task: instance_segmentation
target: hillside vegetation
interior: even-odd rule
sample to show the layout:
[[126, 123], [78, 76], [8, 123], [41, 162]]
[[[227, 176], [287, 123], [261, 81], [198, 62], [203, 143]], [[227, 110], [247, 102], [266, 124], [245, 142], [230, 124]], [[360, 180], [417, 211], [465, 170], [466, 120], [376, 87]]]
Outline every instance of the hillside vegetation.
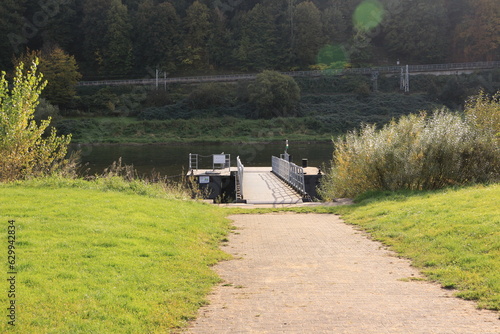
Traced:
[[265, 0], [237, 1], [179, 0], [171, 1], [133, 0], [70, 0], [48, 3], [33, 0], [1, 1], [0, 16], [5, 18], [0, 24], [0, 68], [7, 69], [13, 56], [18, 56], [27, 49], [42, 50], [48, 62], [58, 63], [51, 53], [55, 50], [65, 52], [76, 59], [85, 77], [154, 76], [156, 69], [172, 74], [223, 71], [259, 71], [267, 69], [325, 68], [372, 63], [396, 64], [396, 60], [420, 63], [440, 63], [446, 61], [471, 61], [498, 60], [499, 48], [497, 37], [500, 14], [495, 0], [421, 0], [418, 5], [405, 1], [315, 0], [309, 1]]

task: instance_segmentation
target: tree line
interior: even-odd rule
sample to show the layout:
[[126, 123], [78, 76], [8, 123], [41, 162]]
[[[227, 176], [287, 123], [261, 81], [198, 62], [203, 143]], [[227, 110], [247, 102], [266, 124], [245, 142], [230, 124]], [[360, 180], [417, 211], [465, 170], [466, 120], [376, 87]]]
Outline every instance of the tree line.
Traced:
[[207, 72], [313, 69], [349, 66], [362, 66], [403, 63], [429, 63], [497, 60], [500, 53], [499, 27], [500, 23], [500, 8], [496, 0], [288, 0], [70, 0], [2, 0], [0, 7], [0, 69], [13, 68], [12, 57], [19, 57], [28, 49], [50, 54], [54, 50], [62, 51], [75, 59], [85, 78], [132, 76], [150, 76], [158, 69], [171, 75]]

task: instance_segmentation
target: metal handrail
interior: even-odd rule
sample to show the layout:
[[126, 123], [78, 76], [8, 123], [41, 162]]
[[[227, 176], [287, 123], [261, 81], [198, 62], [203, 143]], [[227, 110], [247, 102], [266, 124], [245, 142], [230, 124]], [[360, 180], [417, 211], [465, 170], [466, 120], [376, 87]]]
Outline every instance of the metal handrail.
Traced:
[[197, 170], [198, 168], [198, 154], [194, 154], [190, 153], [189, 156], [189, 170]]
[[273, 156], [272, 159], [272, 171], [279, 177], [302, 195], [306, 195], [304, 177], [304, 168], [300, 167], [295, 164], [283, 159]]
[[244, 170], [244, 166], [241, 161], [239, 155], [236, 160], [237, 160], [237, 169], [236, 182], [237, 182], [236, 186], [237, 198], [239, 199], [243, 199], [243, 188]]

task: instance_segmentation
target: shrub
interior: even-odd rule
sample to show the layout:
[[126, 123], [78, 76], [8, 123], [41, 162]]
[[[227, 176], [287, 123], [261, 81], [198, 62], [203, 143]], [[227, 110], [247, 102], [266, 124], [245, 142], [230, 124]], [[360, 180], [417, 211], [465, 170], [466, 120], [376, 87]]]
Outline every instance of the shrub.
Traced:
[[424, 114], [403, 116], [397, 121], [393, 121], [378, 131], [374, 125], [366, 125], [359, 131], [352, 131], [343, 138], [336, 140], [332, 168], [328, 171], [322, 186], [321, 193], [324, 198], [353, 197], [371, 190], [431, 190], [453, 185], [460, 185], [477, 182], [495, 181], [499, 179], [500, 171], [500, 152], [498, 144], [495, 144], [491, 135], [474, 126], [458, 114], [439, 109], [430, 116]]
[[265, 71], [257, 75], [256, 81], [248, 86], [249, 94], [249, 100], [256, 105], [259, 111], [259, 116], [263, 118], [284, 117], [292, 115], [300, 99], [300, 89], [298, 85], [292, 77], [284, 75], [274, 71]]
[[483, 92], [478, 95], [471, 98], [467, 101], [465, 112], [470, 122], [480, 129], [485, 131], [500, 140], [500, 90], [491, 98]]
[[5, 78], [5, 71], [0, 78], [0, 181], [10, 181], [31, 176], [49, 175], [64, 166], [66, 162], [65, 157], [71, 136], [57, 136], [54, 128], [47, 137], [43, 136], [50, 123], [50, 119], [41, 121], [39, 126], [33, 118], [40, 94], [46, 84], [37, 70], [38, 61], [36, 59], [29, 70], [25, 72], [23, 63], [17, 67], [12, 87], [9, 91], [9, 84]]
[[39, 102], [39, 103], [35, 110], [34, 117], [34, 118], [37, 122], [41, 122], [43, 120], [51, 119], [55, 121], [56, 120], [60, 117], [59, 111], [59, 107], [57, 105], [53, 105], [48, 101], [40, 97]]
[[236, 89], [227, 84], [215, 83], [205, 83], [197, 86], [190, 94], [187, 99], [187, 100], [193, 109], [204, 109], [209, 108], [215, 106], [220, 106], [230, 104], [235, 99], [236, 93]]

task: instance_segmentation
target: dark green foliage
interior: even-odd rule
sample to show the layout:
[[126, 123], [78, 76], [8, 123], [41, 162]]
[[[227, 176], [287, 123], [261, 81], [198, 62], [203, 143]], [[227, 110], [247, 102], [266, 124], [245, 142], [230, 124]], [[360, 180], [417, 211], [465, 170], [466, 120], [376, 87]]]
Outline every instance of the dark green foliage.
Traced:
[[[395, 62], [399, 57], [403, 63], [417, 63], [498, 60], [499, 9], [496, 0], [421, 0], [417, 2], [385, 0], [373, 1], [350, 0], [346, 1], [230, 0], [211, 1], [207, 0], [160, 1], [156, 0], [63, 0], [54, 1], [19, 0], [3, 0], [0, 5], [0, 68], [8, 70], [13, 55], [18, 55], [27, 47], [33, 50], [59, 47], [76, 59], [85, 77], [151, 77], [151, 69], [159, 68], [173, 75], [198, 74], [202, 72], [282, 70], [307, 69], [318, 66], [320, 50], [340, 50], [342, 54], [338, 60], [321, 57], [321, 66], [347, 62], [355, 66], [375, 65]], [[360, 13], [367, 25], [354, 24]]]
[[127, 7], [122, 4], [121, 0], [112, 0], [108, 1], [96, 0], [85, 0], [83, 9], [84, 15], [83, 23], [85, 42], [85, 57], [88, 62], [101, 73], [108, 75], [121, 75], [130, 73], [133, 64], [133, 46], [131, 36], [132, 27], [130, 18]]
[[62, 119], [64, 120], [59, 120], [54, 123], [54, 125], [57, 129], [59, 134], [66, 135], [72, 134], [75, 137], [82, 138], [85, 134], [89, 134], [91, 132], [88, 130], [94, 130], [98, 127], [99, 123], [95, 120], [91, 119]]
[[295, 15], [296, 19], [294, 36], [295, 38], [293, 46], [298, 62], [302, 66], [307, 66], [314, 63], [321, 47], [324, 43], [323, 30], [321, 19], [321, 13], [315, 5], [309, 1], [298, 4], [295, 10]]
[[300, 88], [292, 77], [287, 76], [274, 71], [265, 71], [258, 75], [255, 81], [248, 86], [249, 95], [249, 99], [251, 103], [255, 104], [259, 113], [259, 117], [266, 118], [293, 116], [298, 102], [300, 99]]
[[257, 70], [272, 69], [277, 65], [276, 61], [277, 57], [275, 46], [276, 46], [277, 29], [271, 12], [265, 6], [258, 4], [252, 10], [241, 17], [241, 25], [239, 45], [234, 51], [233, 56], [241, 69], [254, 71]]
[[416, 76], [411, 78], [411, 84], [413, 90], [427, 93], [429, 97], [432, 101], [437, 101], [451, 108], [461, 108], [468, 97], [477, 94], [481, 89], [489, 94], [493, 94], [500, 89], [500, 70], [488, 72], [480, 72], [469, 75], [443, 76], [435, 76], [431, 75], [425, 76]]
[[399, 94], [388, 94], [380, 93], [365, 97], [348, 94], [324, 95], [312, 95], [304, 96], [301, 100], [301, 114], [305, 116], [313, 116], [317, 127], [323, 131], [329, 130], [333, 133], [341, 133], [358, 128], [362, 123], [383, 125], [391, 121], [391, 119], [410, 113], [433, 108], [434, 105], [428, 102], [425, 95], [413, 95], [407, 96]]
[[409, 2], [400, 2], [400, 6], [397, 13], [389, 13], [384, 25], [385, 37], [385, 45], [387, 49], [391, 54], [393, 58], [398, 58], [425, 63], [438, 63], [443, 61], [446, 57], [450, 46], [449, 31], [450, 30], [445, 0], [421, 0], [417, 3]]
[[253, 110], [251, 105], [243, 103], [241, 103], [234, 105], [217, 105], [207, 106], [206, 108], [194, 109], [192, 107], [187, 101], [180, 101], [180, 102], [162, 107], [148, 108], [139, 113], [138, 118], [140, 120], [159, 120], [182, 119], [209, 118], [222, 117], [229, 116], [237, 118], [253, 118]]
[[235, 102], [236, 97], [234, 88], [227, 84], [213, 83], [206, 83], [198, 86], [190, 93], [187, 99], [187, 103], [194, 109], [206, 109], [211, 107], [224, 106], [224, 105], [228, 106]]
[[352, 93], [360, 86], [365, 84], [368, 85], [371, 83], [369, 76], [355, 75], [339, 76], [327, 75], [311, 78], [305, 77], [295, 79], [299, 86], [303, 94], [322, 94], [345, 93]]
[[23, 23], [23, 18], [22, 13], [24, 12], [26, 0], [2, 0], [0, 3], [0, 70], [10, 70], [12, 67], [11, 61], [12, 57], [24, 51], [26, 44], [28, 41], [26, 37], [22, 32]]
[[156, 4], [151, 0], [147, 0], [140, 3], [135, 22], [137, 30], [136, 29], [137, 43], [135, 52], [137, 58], [141, 64], [152, 66], [157, 66], [164, 71], [172, 71], [176, 69], [177, 60], [180, 50], [179, 44], [181, 35], [180, 32], [181, 25], [180, 18], [172, 4], [168, 2]]

